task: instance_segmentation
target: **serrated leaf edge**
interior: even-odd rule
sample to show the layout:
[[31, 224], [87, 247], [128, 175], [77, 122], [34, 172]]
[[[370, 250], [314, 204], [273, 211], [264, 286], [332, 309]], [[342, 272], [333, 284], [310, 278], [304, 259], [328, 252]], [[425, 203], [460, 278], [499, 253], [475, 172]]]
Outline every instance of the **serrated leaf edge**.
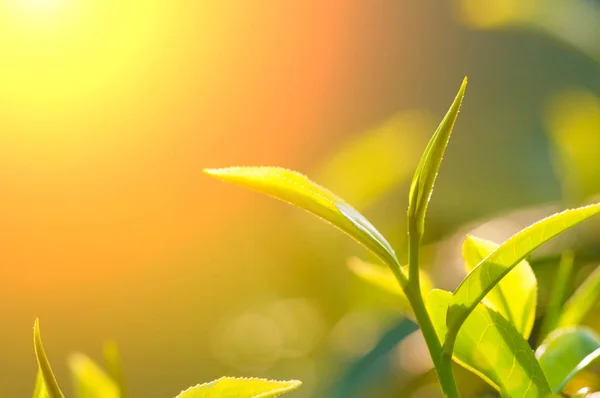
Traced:
[[298, 380], [289, 380], [285, 381], [260, 378], [236, 377], [231, 377], [225, 376], [218, 379], [208, 382], [198, 384], [181, 391], [176, 398], [181, 397], [184, 393], [188, 392], [193, 389], [200, 387], [204, 387], [209, 386], [223, 380], [242, 381], [256, 381], [278, 383], [289, 383], [292, 385], [271, 390], [271, 391], [255, 395], [251, 398], [262, 398], [274, 394], [277, 396], [287, 392], [292, 391], [298, 388], [302, 385], [302, 382]]

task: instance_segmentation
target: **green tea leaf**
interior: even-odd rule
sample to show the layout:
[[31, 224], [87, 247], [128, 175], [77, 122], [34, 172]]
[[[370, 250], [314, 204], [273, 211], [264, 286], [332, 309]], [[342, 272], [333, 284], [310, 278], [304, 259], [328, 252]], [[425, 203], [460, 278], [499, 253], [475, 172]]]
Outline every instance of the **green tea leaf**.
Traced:
[[39, 370], [36, 375], [36, 379], [34, 388], [32, 396], [32, 398], [47, 398], [48, 396], [43, 379], [42, 373]]
[[[507, 397], [539, 398], [548, 396], [550, 392], [549, 386], [529, 344], [514, 327], [511, 323], [498, 313], [482, 304], [478, 304], [465, 323], [465, 327], [461, 328], [456, 339], [453, 359], [462, 366], [472, 371], [500, 391], [502, 396]], [[427, 308], [439, 338], [443, 342], [447, 333], [446, 318], [448, 306], [452, 299], [452, 294], [446, 291], [433, 289], [427, 299]]]
[[82, 353], [71, 354], [68, 360], [69, 367], [71, 371], [74, 383], [75, 396], [78, 398], [119, 398], [120, 396], [118, 388], [115, 382], [108, 377], [105, 372], [88, 357]]
[[300, 173], [277, 167], [231, 167], [222, 169], [205, 169], [205, 173], [225, 181], [258, 191], [294, 205], [307, 211], [329, 222], [369, 249], [388, 265], [398, 267], [400, 266], [394, 251], [390, 245], [377, 229], [363, 216], [340, 198], [326, 189], [313, 182]]
[[566, 303], [558, 322], [558, 327], [576, 326], [580, 324], [584, 318], [594, 306], [600, 297], [600, 267], [597, 267], [594, 271], [580, 286]]
[[600, 337], [591, 330], [586, 328], [578, 327], [571, 327], [556, 330], [548, 336], [536, 351], [536, 355], [540, 365], [544, 372], [553, 392], [557, 393], [562, 391], [566, 384], [580, 371], [589, 365], [600, 356]]
[[[535, 275], [528, 262], [523, 260], [498, 283], [487, 295], [482, 302], [499, 313], [512, 323], [525, 339], [529, 337], [534, 323], [537, 300], [537, 281]], [[467, 235], [462, 247], [462, 252], [467, 273], [471, 272], [482, 260], [499, 247], [499, 245], [490, 241]]]
[[513, 236], [486, 257], [461, 283], [454, 293], [452, 302], [447, 316], [449, 339], [449, 346], [451, 346], [453, 338], [457, 334], [459, 329], [470, 313], [492, 288], [531, 252], [557, 235], [599, 213], [600, 213], [600, 203], [575, 209], [567, 210], [548, 217], [522, 230]]
[[34, 347], [39, 368], [39, 370], [42, 376], [48, 398], [64, 398], [64, 396], [58, 385], [45, 352], [42, 342], [39, 325], [39, 320], [36, 318], [34, 325]]
[[[348, 259], [348, 266], [351, 271], [359, 277], [369, 283], [391, 294], [397, 298], [399, 302], [397, 306], [401, 312], [410, 317], [414, 320], [414, 316], [410, 305], [407, 298], [394, 275], [390, 269], [376, 264], [369, 263], [355, 257]], [[426, 297], [429, 292], [432, 288], [432, 284], [426, 272], [420, 270], [420, 286], [423, 297]], [[403, 269], [408, 268], [404, 265]]]
[[427, 146], [424, 152], [416, 170], [410, 187], [409, 198], [408, 217], [410, 222], [416, 227], [416, 231], [421, 237], [424, 231], [424, 221], [427, 208], [429, 202], [433, 191], [433, 187], [454, 125], [458, 115], [467, 84], [467, 78], [465, 77], [461, 86], [455, 99]]
[[567, 292], [568, 287], [570, 284], [572, 271], [574, 264], [574, 254], [571, 250], [562, 254], [557, 271], [555, 275], [554, 281], [543, 320], [538, 337], [538, 341], [543, 340], [550, 332], [556, 328]]
[[105, 365], [107, 369], [108, 373], [110, 377], [116, 384], [118, 388], [119, 392], [121, 398], [125, 397], [124, 377], [123, 376], [121, 361], [117, 344], [113, 341], [107, 341], [103, 346], [103, 353]]
[[180, 393], [176, 398], [269, 398], [278, 396], [296, 389], [302, 384], [300, 381], [275, 381], [263, 379], [249, 378], [236, 378], [224, 377], [214, 381], [192, 387]]

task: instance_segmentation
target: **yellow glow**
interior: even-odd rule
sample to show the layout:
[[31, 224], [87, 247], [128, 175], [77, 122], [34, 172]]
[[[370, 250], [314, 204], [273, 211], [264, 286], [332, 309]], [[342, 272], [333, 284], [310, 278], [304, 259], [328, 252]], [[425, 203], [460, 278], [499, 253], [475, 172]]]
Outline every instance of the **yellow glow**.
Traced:
[[[129, 119], [127, 112], [138, 109], [144, 98], [136, 99], [147, 80], [148, 65], [156, 65], [152, 46], [160, 44], [159, 34], [170, 28], [158, 2], [131, 1], [122, 3], [117, 9], [112, 2], [63, 0], [9, 0], [0, 14], [0, 52], [2, 59], [0, 66], [0, 112], [4, 125], [0, 137], [4, 145], [13, 146], [13, 153], [27, 151], [30, 156], [46, 150], [49, 143], [60, 142], [62, 148], [88, 146], [92, 149], [117, 142], [125, 143], [134, 135], [133, 130], [119, 132], [109, 126], [100, 130], [104, 120], [121, 121]], [[80, 127], [97, 119], [98, 130]]]
[[516, 23], [528, 18], [539, 6], [539, 0], [505, 0], [501, 1], [489, 0], [461, 0], [457, 1], [459, 17], [470, 26], [480, 28], [485, 28], [496, 27]]

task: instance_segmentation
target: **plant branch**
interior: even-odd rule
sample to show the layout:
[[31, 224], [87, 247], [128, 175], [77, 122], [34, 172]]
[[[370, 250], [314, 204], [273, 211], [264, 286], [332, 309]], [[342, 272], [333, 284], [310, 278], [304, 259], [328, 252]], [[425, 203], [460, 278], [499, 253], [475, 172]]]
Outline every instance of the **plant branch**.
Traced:
[[416, 227], [416, 223], [411, 222], [411, 217], [409, 217], [409, 271], [408, 282], [405, 286], [402, 281], [399, 281], [412, 308], [417, 322], [421, 330], [433, 362], [443, 393], [446, 398], [460, 398], [453, 373], [451, 355], [449, 360], [445, 358], [441, 343], [438, 337], [428, 312], [421, 292], [419, 272], [419, 259], [421, 240], [421, 236]]

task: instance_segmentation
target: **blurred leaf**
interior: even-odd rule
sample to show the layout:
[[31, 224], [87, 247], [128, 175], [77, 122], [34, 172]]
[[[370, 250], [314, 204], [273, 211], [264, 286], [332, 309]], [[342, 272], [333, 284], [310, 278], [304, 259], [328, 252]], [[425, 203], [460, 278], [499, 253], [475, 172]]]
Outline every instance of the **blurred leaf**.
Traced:
[[[530, 335], [535, 318], [537, 299], [537, 280], [528, 262], [524, 259], [498, 283], [485, 297], [482, 302], [498, 312], [514, 325], [517, 330], [526, 340]], [[467, 273], [471, 272], [482, 260], [499, 247], [498, 244], [472, 236], [467, 236], [462, 247], [462, 252]]]
[[192, 387], [180, 393], [176, 398], [223, 398], [227, 397], [236, 398], [269, 398], [278, 396], [296, 389], [301, 385], [301, 381], [275, 381], [263, 379], [245, 378], [237, 378], [223, 377], [223, 378], [207, 383]]
[[380, 125], [360, 135], [337, 150], [318, 171], [319, 180], [332, 190], [336, 192], [344, 192], [344, 198], [358, 209], [364, 209], [398, 187], [412, 175], [414, 165], [418, 162], [420, 146], [425, 136], [428, 136], [435, 126], [431, 115], [418, 111], [407, 111], [397, 114]]
[[[542, 371], [528, 343], [508, 320], [493, 310], [479, 303], [465, 322], [465, 327], [461, 328], [458, 334], [453, 355], [453, 359], [458, 363], [478, 375], [501, 392], [502, 396], [511, 397], [530, 397], [534, 398], [545, 397], [550, 394], [550, 389]], [[433, 289], [427, 299], [427, 307], [439, 338], [443, 341], [447, 333], [446, 320], [447, 309], [453, 295], [449, 292]]]
[[570, 46], [595, 60], [600, 62], [600, 26], [598, 22], [600, 18], [600, 7], [596, 1], [574, 0], [501, 0], [457, 0], [459, 16], [467, 25], [477, 28], [524, 28], [541, 33]]
[[552, 144], [554, 166], [562, 186], [564, 198], [572, 202], [579, 202], [589, 196], [600, 192], [600, 182], [598, 178], [600, 171], [600, 121], [600, 100], [593, 92], [582, 90], [570, 90], [561, 92], [549, 102], [546, 117], [547, 128]]
[[113, 341], [107, 341], [103, 346], [103, 353], [104, 359], [108, 373], [110, 377], [116, 384], [118, 388], [120, 397], [123, 398], [125, 397], [124, 379], [122, 369], [121, 361], [117, 344]]
[[391, 246], [375, 227], [363, 216], [340, 198], [326, 189], [311, 181], [302, 174], [282, 168], [272, 167], [233, 167], [221, 169], [206, 169], [206, 173], [219, 179], [261, 192], [297, 206], [329, 222], [369, 249], [388, 265], [399, 268], [399, 263]]
[[120, 398], [118, 387], [115, 382], [108, 377], [105, 372], [88, 357], [80, 353], [70, 355], [68, 362], [73, 377], [75, 394], [76, 398]]
[[[393, 362], [391, 357], [394, 355], [394, 349], [408, 336], [412, 333], [418, 330], [418, 326], [413, 322], [407, 319], [403, 319], [398, 323], [385, 333], [374, 348], [365, 355], [344, 369], [343, 374], [325, 394], [316, 396], [325, 396], [328, 398], [360, 398], [368, 396], [369, 387], [380, 386], [388, 382], [397, 383], [397, 374], [393, 369]], [[329, 379], [325, 381], [329, 384]]]
[[39, 325], [39, 320], [36, 318], [34, 325], [34, 347], [39, 368], [44, 383], [48, 398], [65, 398], [59, 387], [50, 365], [43, 346], [41, 336]]
[[588, 328], [574, 327], [572, 328], [558, 329], [549, 335], [548, 337], [536, 351], [536, 356], [553, 392], [557, 393], [562, 391], [562, 390], [570, 379], [587, 366], [600, 355], [600, 337]]
[[48, 396], [43, 379], [42, 373], [39, 370], [36, 375], [35, 385], [33, 391], [32, 398], [47, 398]]
[[[394, 275], [390, 269], [376, 264], [369, 263], [355, 257], [348, 259], [348, 266], [351, 271], [359, 277], [371, 284], [393, 295], [399, 299], [398, 307], [405, 315], [410, 316], [414, 321], [414, 316], [408, 300]], [[423, 297], [426, 297], [432, 287], [429, 277], [425, 271], [420, 270], [420, 286]]]
[[600, 398], [600, 392], [593, 392], [589, 391], [589, 388], [582, 388], [582, 389], [578, 391], [573, 395], [572, 394], [570, 398]]
[[597, 267], [586, 279], [569, 299], [565, 305], [558, 321], [557, 327], [575, 326], [580, 324], [586, 315], [594, 307], [600, 296], [600, 267]]
[[547, 307], [540, 330], [539, 341], [545, 338], [552, 330], [556, 328], [567, 292], [568, 287], [571, 280], [571, 276], [574, 263], [574, 254], [572, 251], [564, 252], [561, 257], [555, 279], [552, 289]]
[[465, 77], [455, 99], [427, 146], [424, 152], [416, 170], [410, 187], [408, 212], [409, 222], [416, 227], [416, 231], [421, 237], [424, 231], [424, 220], [428, 205], [433, 191], [433, 187], [455, 122], [457, 118], [467, 85], [467, 78]]
[[454, 293], [452, 303], [448, 310], [447, 322], [450, 336], [455, 336], [462, 324], [477, 305], [498, 282], [531, 252], [551, 239], [568, 229], [600, 213], [600, 203], [568, 210], [553, 215], [535, 223], [515, 234], [488, 256], [463, 280]]

